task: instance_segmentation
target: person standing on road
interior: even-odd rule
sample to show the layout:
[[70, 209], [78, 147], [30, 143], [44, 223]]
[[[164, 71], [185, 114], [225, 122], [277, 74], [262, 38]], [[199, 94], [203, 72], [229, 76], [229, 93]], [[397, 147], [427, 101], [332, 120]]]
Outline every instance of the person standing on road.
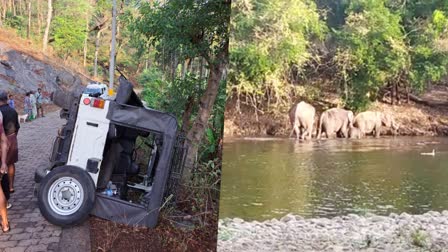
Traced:
[[3, 129], [5, 134], [8, 141], [8, 150], [6, 158], [6, 163], [8, 167], [9, 188], [9, 192], [12, 193], [14, 192], [14, 182], [15, 168], [15, 164], [18, 160], [18, 153], [17, 136], [20, 126], [17, 112], [7, 104], [7, 95], [5, 91], [0, 91], [0, 111], [3, 116]]
[[[0, 180], [8, 179], [6, 173], [7, 175], [8, 170], [6, 162], [7, 158], [8, 146], [8, 142], [7, 138], [3, 129], [3, 127], [0, 127], [0, 139], [1, 153], [0, 176]], [[1, 228], [3, 233], [6, 233], [10, 231], [10, 227], [7, 215], [7, 199], [2, 187], [0, 185], [0, 206], [1, 224], [0, 222]], [[3, 117], [1, 113], [0, 114], [0, 125], [4, 124], [3, 123]]]
[[41, 117], [44, 117], [44, 115], [43, 102], [42, 89], [40, 88], [38, 88], [38, 90], [36, 94], [37, 104], [37, 116], [39, 116], [39, 109], [41, 112]]
[[34, 91], [30, 91], [30, 98], [32, 109], [32, 118], [35, 119], [37, 118], [37, 100], [35, 94], [34, 96]]
[[32, 119], [32, 107], [30, 97], [30, 92], [27, 92], [24, 100], [24, 113], [28, 115], [28, 117], [27, 119], [31, 121]]
[[13, 96], [11, 93], [9, 96], [8, 103], [11, 108], [15, 109], [15, 102], [13, 98]]

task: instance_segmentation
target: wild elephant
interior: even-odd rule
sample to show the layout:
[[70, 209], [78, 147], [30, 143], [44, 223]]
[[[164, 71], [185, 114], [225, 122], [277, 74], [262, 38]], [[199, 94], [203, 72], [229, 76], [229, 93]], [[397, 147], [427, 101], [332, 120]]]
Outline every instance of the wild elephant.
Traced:
[[398, 133], [399, 125], [395, 121], [391, 115], [385, 113], [379, 112], [367, 111], [358, 114], [354, 120], [353, 126], [357, 127], [360, 131], [362, 137], [368, 134], [373, 133], [375, 137], [379, 138], [382, 126], [384, 126], [392, 129], [394, 135]]
[[292, 128], [290, 138], [295, 132], [297, 140], [302, 138], [306, 140], [308, 138], [310, 139], [312, 136], [314, 122], [315, 114], [315, 108], [311, 105], [307, 103], [302, 101], [292, 106], [289, 112], [289, 117]]
[[356, 127], [352, 127], [354, 126], [350, 127], [348, 133], [348, 137], [351, 139], [360, 139], [362, 136], [362, 134], [360, 130]]
[[348, 137], [348, 129], [352, 126], [354, 115], [352, 111], [347, 110], [339, 108], [333, 108], [327, 110], [322, 113], [319, 122], [317, 138], [320, 139], [322, 133], [325, 133], [326, 137], [329, 138], [334, 134], [340, 133], [342, 137]]

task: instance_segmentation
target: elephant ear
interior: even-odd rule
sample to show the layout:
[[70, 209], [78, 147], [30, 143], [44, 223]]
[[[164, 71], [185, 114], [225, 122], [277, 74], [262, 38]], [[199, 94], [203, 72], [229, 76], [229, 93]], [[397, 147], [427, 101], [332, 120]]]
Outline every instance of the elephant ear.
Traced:
[[390, 115], [385, 113], [382, 113], [381, 116], [381, 120], [383, 125], [387, 127], [391, 127], [392, 125], [392, 119]]
[[352, 126], [354, 121], [354, 114], [353, 112], [349, 110], [348, 113], [348, 118], [350, 126]]

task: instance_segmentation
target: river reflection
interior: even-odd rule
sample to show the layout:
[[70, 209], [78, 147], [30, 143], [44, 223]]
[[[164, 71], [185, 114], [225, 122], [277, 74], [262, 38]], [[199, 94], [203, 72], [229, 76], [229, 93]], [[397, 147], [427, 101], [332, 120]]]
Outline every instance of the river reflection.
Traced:
[[[352, 213], [372, 212], [379, 214], [386, 214], [393, 212], [423, 213], [429, 210], [448, 210], [448, 138], [430, 138], [404, 137], [402, 138], [389, 138], [354, 140], [340, 139], [304, 142], [299, 142], [289, 139], [233, 140], [224, 144], [220, 210], [220, 218], [237, 217], [249, 220], [263, 220], [282, 216], [291, 212], [307, 217], [330, 217]], [[435, 156], [421, 156], [420, 152], [431, 152], [433, 148], [437, 151]]]

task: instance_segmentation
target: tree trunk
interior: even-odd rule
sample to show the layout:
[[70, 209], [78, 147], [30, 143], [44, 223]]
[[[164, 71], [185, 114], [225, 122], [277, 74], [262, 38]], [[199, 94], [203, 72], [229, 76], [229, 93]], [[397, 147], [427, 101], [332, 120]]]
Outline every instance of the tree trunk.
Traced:
[[200, 69], [199, 76], [201, 80], [206, 77], [205, 72], [206, 74], [206, 63], [204, 58], [200, 57]]
[[192, 126], [187, 135], [187, 138], [189, 142], [189, 149], [186, 160], [183, 175], [183, 182], [189, 182], [191, 177], [191, 173], [196, 164], [197, 160], [198, 149], [204, 135], [218, 92], [221, 80], [223, 78], [227, 63], [228, 55], [228, 48], [227, 48], [217, 55], [218, 62], [213, 62], [209, 61], [210, 71], [206, 89], [200, 100], [198, 113]]
[[172, 53], [171, 62], [171, 67], [170, 71], [171, 69], [170, 76], [172, 81], [174, 81], [175, 80], [177, 76], [177, 72], [178, 60], [177, 53], [175, 52]]
[[113, 90], [114, 79], [115, 69], [115, 48], [116, 44], [117, 20], [117, 5], [116, 0], [113, 0], [112, 20], [112, 24], [111, 45], [110, 55], [109, 76], [109, 90]]
[[410, 101], [410, 95], [409, 86], [406, 82], [405, 86], [406, 85], [405, 87], [406, 91], [406, 96], [407, 102], [409, 105]]
[[86, 35], [84, 42], [83, 59], [83, 67], [86, 67], [87, 61], [86, 63], [87, 57], [87, 46], [89, 31], [89, 16], [90, 15], [86, 14], [86, 33], [85, 37]]
[[400, 103], [400, 99], [399, 86], [398, 82], [395, 82], [395, 89], [396, 101], [399, 106]]
[[390, 86], [390, 91], [391, 95], [390, 99], [391, 97], [391, 105], [395, 105], [395, 94], [396, 96], [395, 91], [394, 85], [393, 82]]
[[94, 62], [94, 77], [96, 78], [98, 75], [98, 55], [100, 44], [100, 40], [102, 29], [98, 30], [96, 37], [95, 44]]
[[188, 69], [192, 61], [191, 58], [187, 58], [182, 66], [182, 78], [183, 80], [186, 76], [187, 71], [188, 73]]
[[183, 133], [187, 133], [190, 128], [191, 124], [190, 121], [193, 110], [195, 104], [195, 100], [193, 95], [192, 95], [190, 96], [189, 96], [185, 105], [185, 109], [183, 114], [182, 117], [182, 121], [181, 132]]
[[27, 33], [27, 39], [30, 39], [31, 22], [31, 0], [28, 0], [28, 18]]
[[345, 96], [344, 98], [346, 104], [348, 100], [349, 99], [347, 79], [347, 74], [346, 69], [344, 64], [343, 71], [343, 75], [344, 81], [343, 79], [344, 89], [344, 96]]
[[12, 6], [13, 16], [16, 16], [17, 15], [16, 11], [15, 0], [12, 0]]
[[43, 51], [46, 52], [48, 44], [48, 39], [50, 27], [52, 16], [53, 9], [52, 8], [52, 0], [48, 0], [48, 8], [47, 19], [46, 26], [43, 39]]
[[26, 1], [25, 3], [25, 7], [22, 0], [19, 0], [19, 9], [18, 7], [19, 11], [19, 15], [23, 15], [26, 11]]
[[1, 2], [0, 17], [0, 27], [4, 26], [3, 25], [3, 21], [5, 18], [6, 8], [7, 8], [6, 4], [6, 0], [0, 0]]
[[38, 33], [37, 31], [38, 36], [40, 36], [42, 31], [42, 22], [43, 24], [42, 15], [43, 17], [42, 12], [41, 0], [37, 0], [37, 21], [38, 29], [37, 27]]

